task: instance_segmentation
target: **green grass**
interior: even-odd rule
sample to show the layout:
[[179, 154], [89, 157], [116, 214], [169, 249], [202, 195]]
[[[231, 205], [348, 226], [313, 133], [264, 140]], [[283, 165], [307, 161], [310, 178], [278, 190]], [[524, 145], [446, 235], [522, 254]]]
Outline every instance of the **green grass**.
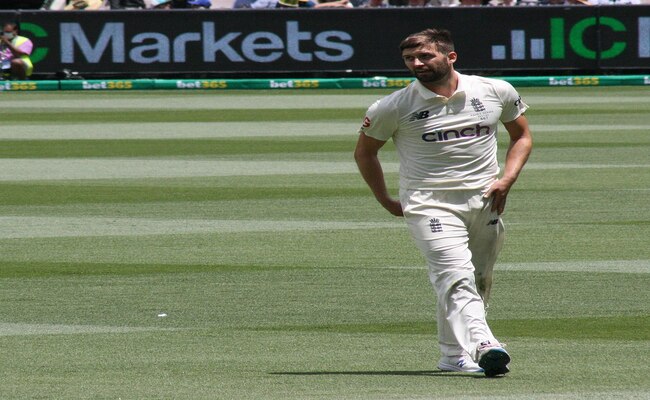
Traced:
[[[640, 399], [650, 397], [650, 291], [650, 142], [647, 127], [650, 104], [648, 87], [609, 87], [603, 88], [521, 88], [536, 143], [529, 164], [509, 197], [506, 214], [507, 240], [498, 265], [488, 319], [496, 335], [506, 343], [513, 357], [512, 372], [502, 380], [436, 370], [435, 299], [422, 260], [402, 223], [381, 210], [356, 172], [351, 155], [365, 107], [388, 91], [297, 91], [62, 93], [3, 93], [0, 99], [0, 285], [0, 399], [462, 399]], [[391, 191], [397, 188], [395, 147], [388, 145], [382, 152]], [[115, 130], [115, 137], [95, 136], [107, 123]], [[501, 161], [506, 142], [501, 134]]]
[[156, 157], [179, 156], [213, 156], [234, 155], [243, 156], [263, 154], [307, 152], [332, 153], [349, 151], [349, 140], [328, 140], [324, 138], [317, 140], [299, 140], [257, 139], [253, 148], [249, 140], [239, 139], [197, 139], [190, 141], [181, 139], [159, 140], [62, 140], [5, 140], [0, 151], [0, 158], [46, 158], [89, 157]]
[[[209, 109], [176, 111], [167, 109], [162, 102], [162, 110], [134, 110], [130, 108], [79, 112], [78, 109], [68, 113], [74, 114], [74, 119], [69, 122], [74, 124], [85, 123], [94, 123], [98, 121], [107, 121], [124, 123], [163, 122], [218, 122], [241, 121], [299, 121], [308, 120], [317, 114], [319, 120], [352, 119], [364, 113], [366, 109], [308, 109], [288, 110], [283, 108], [255, 110], [247, 109], [238, 109], [230, 110], [226, 113]], [[60, 111], [52, 111], [45, 109], [37, 113], [24, 111], [15, 112], [8, 115], [3, 115], [3, 120], [9, 123], [19, 123], [27, 117], [33, 122], [46, 124], [54, 121], [58, 123], [65, 120], [62, 116]]]

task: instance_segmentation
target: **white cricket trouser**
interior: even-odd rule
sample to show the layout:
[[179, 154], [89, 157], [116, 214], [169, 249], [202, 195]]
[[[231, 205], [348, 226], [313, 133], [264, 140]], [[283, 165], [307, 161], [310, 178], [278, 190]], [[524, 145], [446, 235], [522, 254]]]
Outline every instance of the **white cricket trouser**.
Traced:
[[494, 337], [486, 321], [485, 310], [491, 289], [493, 268], [504, 239], [504, 226], [497, 213], [490, 210], [491, 200], [483, 197], [483, 192], [475, 190], [433, 191], [409, 190], [400, 193], [405, 219], [416, 244], [426, 258], [431, 282], [437, 295], [437, 324], [440, 347], [443, 356], [475, 355], [477, 346], [484, 341], [498, 342]]

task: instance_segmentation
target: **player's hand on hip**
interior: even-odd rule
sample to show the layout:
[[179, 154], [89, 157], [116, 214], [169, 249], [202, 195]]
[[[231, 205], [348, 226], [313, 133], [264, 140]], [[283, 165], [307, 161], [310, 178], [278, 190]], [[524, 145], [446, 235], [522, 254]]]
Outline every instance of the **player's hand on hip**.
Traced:
[[391, 199], [384, 202], [382, 202], [382, 206], [393, 215], [396, 216], [401, 217], [404, 215], [403, 212], [402, 207], [400, 202], [396, 200]]
[[492, 200], [491, 210], [494, 212], [496, 211], [499, 216], [504, 212], [506, 204], [507, 196], [511, 186], [502, 180], [498, 180], [493, 183], [484, 196], [486, 198], [491, 198]]

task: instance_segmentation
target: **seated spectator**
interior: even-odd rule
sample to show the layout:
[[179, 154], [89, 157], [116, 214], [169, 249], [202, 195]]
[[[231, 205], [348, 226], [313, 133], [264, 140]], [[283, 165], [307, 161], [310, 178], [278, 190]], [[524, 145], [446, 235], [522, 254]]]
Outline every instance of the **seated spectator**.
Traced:
[[2, 78], [7, 77], [11, 79], [25, 80], [33, 73], [33, 65], [30, 58], [33, 48], [33, 44], [31, 40], [25, 37], [19, 35], [19, 27], [17, 23], [11, 22], [3, 23], [3, 31], [0, 40], [0, 56], [2, 72]]
[[66, 4], [65, 5], [65, 0], [46, 0], [42, 3], [41, 8], [43, 10], [63, 10]]
[[538, 5], [547, 6], [545, 5], [555, 6], [559, 6], [584, 5], [591, 5], [589, 1], [590, 0], [539, 0]]
[[40, 9], [45, 10], [51, 10], [55, 11], [68, 10], [101, 10], [105, 8], [104, 6], [105, 0], [44, 0]]
[[63, 10], [66, 5], [66, 0], [45, 0], [42, 5], [40, 9], [47, 10], [54, 10], [56, 11]]
[[635, 5], [642, 4], [640, 0], [588, 0], [587, 2], [591, 5]]
[[108, 0], [111, 9], [142, 9], [146, 8], [145, 5], [144, 0]]
[[251, 0], [235, 0], [235, 1], [232, 8], [235, 9], [252, 8], [251, 5], [254, 2]]
[[416, 7], [414, 8], [422, 7], [426, 7], [428, 0], [408, 0], [406, 7]]
[[152, 0], [151, 3], [151, 8], [157, 10], [167, 10], [172, 8], [172, 0]]
[[278, 0], [276, 3], [275, 8], [298, 8], [298, 0]]
[[384, 2], [386, 1], [382, 0], [368, 0], [368, 1], [360, 6], [360, 8], [385, 8], [390, 6]]
[[88, 10], [100, 10], [103, 6], [103, 0], [73, 0], [68, 2], [64, 9], [69, 11], [71, 10], [75, 11]]
[[351, 4], [349, 0], [321, 0], [313, 7], [316, 8], [353, 8], [352, 2]]
[[246, 1], [250, 1], [247, 6], [241, 7], [237, 7], [237, 3], [241, 0], [236, 0], [235, 4], [234, 4], [233, 8], [252, 8], [256, 9], [265, 8], [277, 8], [277, 6], [278, 0], [243, 0]]
[[210, 0], [189, 0], [187, 3], [191, 9], [210, 9], [212, 4], [211, 4]]

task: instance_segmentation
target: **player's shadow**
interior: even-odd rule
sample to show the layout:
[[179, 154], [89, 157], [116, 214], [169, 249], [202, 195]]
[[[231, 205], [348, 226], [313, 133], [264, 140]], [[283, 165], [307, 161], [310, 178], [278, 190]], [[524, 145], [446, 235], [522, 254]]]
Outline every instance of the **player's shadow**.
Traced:
[[361, 376], [413, 376], [434, 377], [457, 378], [486, 378], [483, 374], [451, 372], [436, 370], [418, 370], [414, 371], [306, 371], [302, 372], [298, 371], [276, 372], [270, 372], [271, 375], [300, 376], [327, 376], [338, 375]]

